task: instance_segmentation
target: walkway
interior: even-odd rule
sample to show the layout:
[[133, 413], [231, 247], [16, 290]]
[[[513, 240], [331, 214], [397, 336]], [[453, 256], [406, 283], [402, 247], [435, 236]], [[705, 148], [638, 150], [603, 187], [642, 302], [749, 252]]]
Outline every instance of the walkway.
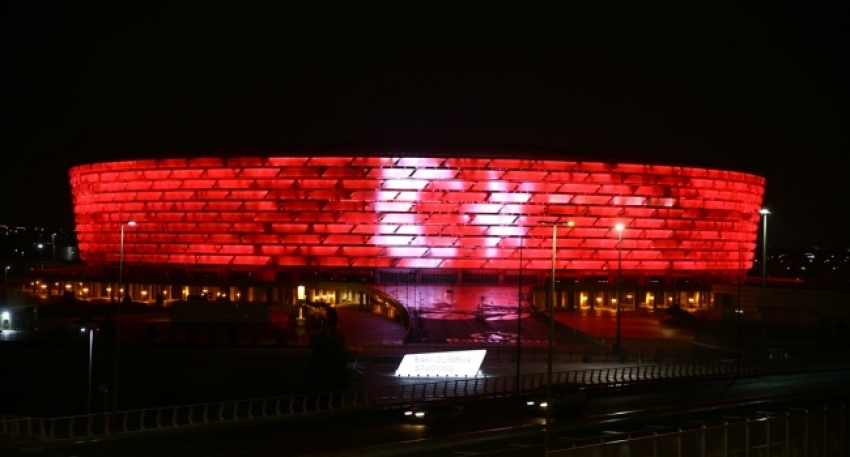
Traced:
[[407, 330], [401, 324], [383, 316], [366, 311], [354, 306], [336, 307], [339, 319], [339, 329], [348, 344], [381, 345], [398, 345], [403, 344], [405, 335]]
[[[672, 346], [679, 347], [692, 345], [694, 340], [694, 332], [661, 324], [660, 319], [665, 316], [660, 312], [656, 313], [641, 311], [628, 311], [621, 314], [620, 325], [620, 337], [623, 346], [644, 347], [667, 347]], [[616, 341], [617, 331], [616, 313], [606, 312], [593, 312], [586, 310], [579, 314], [571, 312], [556, 312], [555, 317], [557, 321], [580, 332], [598, 339], [605, 340], [606, 345], [612, 344]]]
[[[623, 346], [640, 347], [689, 347], [693, 344], [694, 334], [688, 331], [660, 324], [658, 314], [637, 311], [622, 313], [620, 325], [620, 338]], [[379, 315], [353, 307], [339, 307], [340, 329], [349, 344], [380, 345], [403, 344], [406, 330], [402, 325]], [[616, 316], [612, 313], [592, 313], [587, 311], [580, 314], [569, 312], [559, 312], [554, 315], [558, 323], [598, 340], [604, 340], [605, 346], [610, 347], [616, 340]], [[428, 343], [443, 343], [454, 341], [468, 341], [482, 324], [470, 316], [461, 320], [456, 314], [445, 320], [431, 317], [423, 317], [424, 325], [428, 332]], [[529, 339], [548, 341], [548, 329], [545, 324], [534, 320], [527, 314], [523, 314], [523, 341], [527, 343]], [[516, 335], [516, 313], [511, 316], [503, 316], [496, 321], [486, 321], [485, 325], [502, 331], [504, 335]], [[571, 332], [558, 326], [556, 338], [560, 345], [572, 344], [585, 346], [589, 343], [573, 340]]]

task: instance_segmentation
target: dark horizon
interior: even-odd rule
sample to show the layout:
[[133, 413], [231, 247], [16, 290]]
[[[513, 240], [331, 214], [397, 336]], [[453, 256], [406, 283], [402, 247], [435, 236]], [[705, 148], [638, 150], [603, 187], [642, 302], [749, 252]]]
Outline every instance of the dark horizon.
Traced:
[[768, 243], [849, 247], [850, 215], [833, 207], [850, 199], [839, 154], [847, 150], [847, 70], [840, 64], [845, 53], [841, 6], [779, 4], [709, 8], [627, 5], [607, 10], [587, 6], [529, 7], [457, 5], [340, 4], [327, 8], [311, 5], [159, 5], [148, 6], [13, 2], [2, 5], [9, 38], [4, 43], [7, 82], [3, 105], [5, 165], [0, 173], [0, 223], [30, 226], [70, 226], [73, 222], [67, 171], [74, 165], [134, 158], [157, 158], [362, 145], [400, 145], [405, 148], [467, 146], [548, 149], [606, 162], [658, 163], [754, 173], [767, 179], [765, 204], [770, 210]]

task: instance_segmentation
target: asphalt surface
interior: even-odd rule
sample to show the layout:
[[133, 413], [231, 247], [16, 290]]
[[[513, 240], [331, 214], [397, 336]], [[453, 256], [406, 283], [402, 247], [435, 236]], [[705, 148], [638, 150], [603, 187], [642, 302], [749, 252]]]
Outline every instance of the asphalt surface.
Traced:
[[[548, 343], [549, 321], [524, 313], [521, 321], [517, 323], [516, 314], [504, 313], [497, 316], [478, 316], [455, 312], [436, 312], [418, 315], [427, 340], [411, 345], [402, 345], [408, 330], [400, 324], [381, 316], [352, 307], [340, 307], [339, 312], [339, 328], [349, 345], [385, 347], [390, 351], [402, 347], [409, 352], [432, 345], [462, 347], [466, 345], [489, 344], [495, 357], [485, 362], [482, 368], [491, 376], [506, 376], [514, 373], [518, 365], [510, 358], [519, 332], [523, 347], [522, 370], [524, 374], [545, 372], [547, 368], [545, 356]], [[588, 365], [577, 357], [584, 349], [608, 350], [617, 338], [617, 320], [615, 315], [603, 313], [576, 313], [564, 312], [555, 314], [557, 324], [554, 328], [553, 343], [560, 354], [553, 368], [556, 372], [577, 369], [589, 369], [623, 363], [615, 359], [595, 360]], [[620, 316], [620, 338], [622, 347], [662, 348], [669, 351], [686, 350], [694, 346], [694, 333], [661, 324], [659, 315], [643, 312], [627, 312]], [[427, 378], [400, 379], [391, 375], [396, 363], [391, 360], [365, 362], [361, 367], [370, 376], [381, 378], [379, 382], [414, 383], [428, 382]], [[39, 443], [19, 443], [5, 449], [26, 452], [27, 446]], [[198, 455], [211, 455], [212, 449]]]
[[[498, 318], [478, 318], [472, 313], [445, 311], [425, 313], [419, 319], [427, 336], [419, 342], [437, 344], [478, 344], [482, 343], [505, 344], [515, 343], [516, 335], [520, 333], [523, 345], [537, 345], [548, 344], [549, 329], [545, 319], [535, 318], [524, 312], [520, 325], [517, 324], [516, 313], [498, 316]], [[555, 312], [555, 319], [558, 324], [554, 330], [553, 340], [559, 345], [596, 346], [611, 346], [617, 339], [617, 320], [615, 314], [602, 311], [596, 312], [584, 311], [580, 312]], [[663, 314], [636, 311], [622, 313], [620, 320], [620, 343], [625, 346], [662, 347], [687, 347], [694, 343], [694, 332], [659, 323]], [[338, 311], [340, 322], [340, 329], [349, 344], [401, 344], [405, 336], [405, 330], [402, 325], [379, 315], [349, 307], [339, 307]], [[413, 328], [417, 326], [417, 319], [413, 318]]]

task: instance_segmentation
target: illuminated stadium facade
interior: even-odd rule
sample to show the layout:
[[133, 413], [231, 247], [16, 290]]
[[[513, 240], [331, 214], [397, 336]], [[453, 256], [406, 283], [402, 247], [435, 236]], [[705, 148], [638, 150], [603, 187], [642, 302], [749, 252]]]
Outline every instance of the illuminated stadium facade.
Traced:
[[[618, 277], [635, 290], [730, 282], [752, 266], [765, 182], [761, 176], [732, 171], [676, 166], [541, 159], [533, 151], [487, 156], [459, 151], [429, 155], [355, 151], [348, 154], [146, 160], [94, 163], [71, 168], [70, 177], [80, 256], [92, 274], [113, 274], [122, 259], [129, 276], [141, 275], [169, 283], [194, 277], [290, 284], [307, 281], [371, 283], [377, 285], [402, 283], [509, 286], [523, 280], [529, 285], [542, 285], [554, 269], [560, 287], [592, 291], [612, 286]], [[257, 294], [289, 300], [291, 289]], [[187, 293], [188, 288], [179, 284], [172, 294]], [[563, 298], [569, 306], [579, 298]]]

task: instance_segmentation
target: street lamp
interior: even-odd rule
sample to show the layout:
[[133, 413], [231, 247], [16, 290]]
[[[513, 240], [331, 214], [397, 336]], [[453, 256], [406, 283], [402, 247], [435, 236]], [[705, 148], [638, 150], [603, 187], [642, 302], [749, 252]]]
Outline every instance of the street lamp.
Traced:
[[618, 256], [617, 279], [617, 287], [616, 292], [617, 292], [616, 315], [616, 341], [614, 347], [614, 352], [620, 355], [621, 347], [621, 292], [622, 254], [621, 256], [622, 248], [622, 234], [625, 226], [621, 223], [615, 225], [615, 229], [618, 233], [618, 242], [617, 246]]
[[553, 222], [552, 227], [552, 254], [551, 288], [548, 306], [549, 307], [550, 321], [548, 340], [547, 400], [545, 430], [545, 450], [547, 456], [549, 452], [550, 446], [551, 410], [553, 405], [552, 398], [553, 341], [554, 325], [555, 278], [556, 268], [557, 227], [557, 222]]
[[768, 209], [762, 208], [759, 212], [763, 217], [762, 256], [762, 283], [761, 318], [761, 331], [762, 347], [764, 355], [768, 356], [766, 336], [766, 278], [767, 274], [766, 269], [767, 230], [767, 221], [768, 217], [771, 213]]
[[[576, 334], [577, 331], [576, 328], [578, 324], [578, 320], [580, 312], [576, 312], [575, 307], [575, 303], [573, 299], [574, 322], [573, 329], [573, 340], [576, 340], [577, 335]], [[567, 221], [567, 225], [569, 229], [568, 236], [571, 236], [571, 233], [574, 226], [575, 225], [573, 221]], [[580, 309], [580, 304], [579, 307]]]
[[91, 402], [92, 384], [92, 380], [93, 342], [94, 328], [89, 328], [83, 327], [79, 330], [83, 333], [87, 331], [89, 332], [89, 354], [87, 396], [87, 414], [91, 414]]
[[55, 241], [56, 233], [52, 233], [51, 236], [52, 255], [51, 264], [51, 268], [55, 262], [56, 252], [55, 245]]
[[123, 297], [120, 296], [122, 292], [123, 274], [124, 246], [124, 231], [125, 225], [135, 226], [136, 222], [131, 220], [120, 224], [119, 266], [119, 281], [118, 285], [119, 293], [115, 326], [116, 326], [115, 339], [115, 356], [114, 367], [112, 409], [112, 413], [113, 420], [117, 413], [118, 389], [120, 349], [121, 312]]
[[523, 254], [524, 234], [520, 235], [519, 258], [520, 265], [519, 266], [518, 294], [517, 313], [517, 340], [516, 371], [515, 386], [516, 394], [519, 396], [521, 370], [520, 366], [521, 360], [521, 317], [523, 294]]
[[[550, 290], [549, 307], [550, 321], [548, 343], [547, 402], [546, 415], [546, 453], [548, 454], [550, 443], [551, 413], [553, 403], [552, 398], [553, 343], [554, 325], [554, 314], [555, 292], [556, 270], [557, 232], [558, 223], [553, 221], [552, 239], [551, 292]], [[572, 229], [574, 223], [570, 220], [566, 225]]]

